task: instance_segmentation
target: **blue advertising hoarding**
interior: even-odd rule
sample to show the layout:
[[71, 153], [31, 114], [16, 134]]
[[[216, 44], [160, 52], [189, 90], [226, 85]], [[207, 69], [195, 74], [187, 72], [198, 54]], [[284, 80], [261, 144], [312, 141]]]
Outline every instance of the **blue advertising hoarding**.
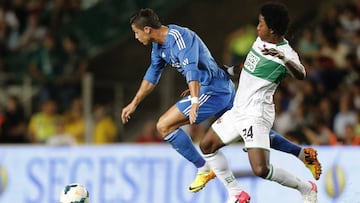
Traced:
[[[119, 145], [97, 146], [58, 147], [36, 146], [0, 146], [0, 203], [54, 203], [59, 202], [59, 195], [61, 190], [66, 184], [76, 182], [84, 184], [90, 190], [90, 203], [218, 203], [226, 201], [227, 194], [221, 183], [216, 178], [212, 181], [201, 191], [194, 194], [187, 191], [188, 186], [192, 181], [196, 172], [195, 168], [167, 144], [160, 145]], [[360, 203], [360, 160], [360, 147], [316, 147], [323, 167], [323, 174], [317, 183], [319, 191], [319, 203]], [[277, 202], [286, 202], [299, 203], [303, 202], [299, 193], [295, 190], [284, 187], [276, 183], [252, 176], [246, 153], [242, 151], [241, 144], [222, 148], [234, 173], [242, 187], [252, 195], [252, 202], [260, 203]], [[271, 150], [271, 161], [274, 166], [283, 168], [304, 180], [313, 180], [311, 174], [299, 160], [291, 155]]]

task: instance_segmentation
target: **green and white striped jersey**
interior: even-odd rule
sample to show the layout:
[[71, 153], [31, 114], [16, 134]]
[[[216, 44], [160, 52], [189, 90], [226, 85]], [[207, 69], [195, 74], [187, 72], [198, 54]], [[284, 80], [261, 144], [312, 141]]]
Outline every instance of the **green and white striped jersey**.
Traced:
[[278, 44], [272, 44], [263, 41], [258, 37], [254, 43], [246, 58], [243, 69], [240, 76], [239, 83], [234, 103], [237, 112], [244, 116], [252, 116], [264, 118], [272, 123], [275, 115], [275, 111], [273, 103], [273, 96], [276, 89], [281, 80], [290, 74], [283, 61], [276, 57], [269, 55], [263, 55], [261, 50], [265, 48], [274, 48], [283, 52], [287, 58], [296, 63], [300, 63], [298, 55], [290, 46], [286, 40]]

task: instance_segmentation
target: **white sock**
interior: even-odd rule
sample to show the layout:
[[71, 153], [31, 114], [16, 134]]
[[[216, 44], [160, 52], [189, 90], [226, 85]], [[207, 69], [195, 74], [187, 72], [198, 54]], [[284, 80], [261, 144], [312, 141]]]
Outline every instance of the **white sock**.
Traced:
[[209, 172], [210, 171], [210, 167], [208, 163], [206, 161], [204, 165], [205, 166], [203, 166], [199, 168], [198, 167], [198, 172], [202, 173]]
[[289, 187], [296, 189], [302, 194], [304, 194], [310, 191], [312, 187], [310, 183], [309, 182], [305, 182], [296, 177], [288, 172], [280, 168], [276, 168], [271, 165], [269, 173], [266, 178], [266, 179], [277, 182], [278, 183], [284, 186]]
[[221, 151], [214, 152], [216, 153], [205, 155], [205, 159], [212, 169], [216, 175], [217, 177], [223, 184], [227, 190], [230, 196], [232, 196], [237, 194], [242, 190], [237, 182], [236, 178], [235, 177], [229, 167], [226, 158]]
[[301, 150], [298, 156], [299, 159], [304, 162], [305, 161], [304, 148], [301, 148]]

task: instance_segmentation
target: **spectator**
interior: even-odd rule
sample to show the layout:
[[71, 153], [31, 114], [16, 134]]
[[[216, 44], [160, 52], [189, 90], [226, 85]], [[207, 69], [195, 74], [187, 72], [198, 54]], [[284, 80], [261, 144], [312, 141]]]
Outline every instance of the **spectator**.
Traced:
[[6, 21], [4, 11], [0, 9], [0, 56], [3, 57], [9, 53], [9, 50], [7, 44], [9, 40], [9, 29], [10, 29]]
[[345, 69], [346, 67], [346, 61], [345, 59], [350, 50], [349, 49], [345, 44], [340, 41], [336, 34], [329, 34], [327, 33], [322, 35], [321, 40], [322, 47], [320, 49], [319, 56], [330, 60], [333, 62], [334, 68], [341, 70]]
[[356, 120], [356, 115], [354, 111], [352, 109], [350, 105], [350, 101], [348, 95], [344, 95], [340, 98], [339, 105], [339, 110], [336, 114], [334, 120], [334, 130], [338, 138], [338, 140], [342, 141], [345, 139], [346, 127], [348, 125], [354, 125]]
[[[355, 49], [356, 59], [357, 65], [360, 66], [360, 31], [358, 31], [355, 38], [355, 44], [357, 45]], [[359, 72], [359, 69], [358, 70]]]
[[2, 3], [5, 4], [0, 7], [0, 22], [1, 20], [3, 24], [4, 23], [5, 28], [3, 35], [4, 33], [3, 39], [5, 39], [5, 45], [6, 49], [11, 50], [13, 50], [16, 46], [18, 42], [18, 38], [19, 34], [18, 30], [19, 28], [19, 21], [13, 10], [11, 9], [11, 5], [8, 3]]
[[81, 4], [81, 0], [55, 0], [53, 3], [53, 7], [51, 7], [51, 9], [46, 11], [48, 16], [49, 21], [50, 19], [49, 26], [55, 33], [59, 28], [71, 22], [72, 19], [79, 14], [82, 10]]
[[70, 134], [65, 131], [65, 123], [66, 125], [64, 118], [59, 118], [56, 123], [56, 132], [53, 136], [49, 137], [46, 141], [46, 144], [52, 146], [67, 146], [76, 145], [76, 141], [73, 135]]
[[345, 131], [343, 143], [345, 145], [356, 145], [356, 146], [360, 145], [360, 137], [355, 135], [354, 126], [351, 124], [347, 124], [345, 127]]
[[28, 134], [29, 138], [32, 143], [45, 143], [47, 139], [55, 134], [56, 134], [56, 124], [59, 117], [57, 113], [57, 105], [56, 101], [50, 99], [46, 101], [41, 104], [41, 109], [39, 112], [35, 113], [30, 117], [30, 121], [28, 127]]
[[289, 103], [291, 98], [288, 93], [287, 90], [282, 88], [283, 87], [280, 83], [279, 91], [276, 91], [274, 95], [274, 99], [275, 109], [276, 118], [273, 125], [274, 130], [283, 135], [288, 132], [293, 130], [295, 126], [292, 124], [296, 124], [292, 121], [292, 113], [289, 109]]
[[332, 107], [330, 99], [327, 97], [323, 97], [320, 101], [318, 105], [318, 110], [316, 111], [318, 115], [318, 119], [322, 120], [326, 126], [330, 128], [331, 129], [333, 129], [333, 125], [334, 113], [335, 115], [334, 110]]
[[304, 128], [303, 132], [306, 137], [311, 145], [337, 145], [338, 143], [336, 134], [326, 125], [326, 123], [320, 120], [319, 120], [316, 125], [314, 130], [310, 128]]
[[360, 30], [360, 19], [358, 15], [357, 17], [357, 10], [356, 6], [352, 3], [347, 3], [339, 17], [339, 21], [343, 31], [341, 37], [341, 39], [345, 41], [349, 47], [350, 48], [354, 49], [356, 45], [354, 42], [356, 33]]
[[320, 22], [318, 26], [322, 35], [330, 35], [336, 37], [340, 31], [341, 25], [339, 21], [339, 12], [338, 7], [340, 6], [333, 4], [327, 4], [325, 8], [324, 6], [324, 12], [321, 16], [321, 18]]
[[65, 132], [69, 134], [73, 135], [77, 143], [77, 144], [81, 144], [85, 143], [85, 119], [83, 113], [83, 103], [80, 97], [73, 99], [70, 109], [66, 112], [65, 113]]
[[27, 121], [25, 117], [24, 109], [19, 100], [16, 96], [11, 96], [8, 100], [6, 106], [6, 108], [4, 114], [4, 120], [2, 124], [2, 128], [1, 143], [25, 143], [29, 141], [26, 138], [26, 129]]
[[101, 105], [97, 105], [94, 109], [94, 144], [104, 144], [113, 143], [117, 141], [117, 130], [116, 125], [112, 117], [108, 115], [106, 111], [105, 106]]
[[36, 50], [34, 52], [31, 57], [29, 66], [30, 70], [30, 73], [35, 81], [39, 86], [40, 90], [38, 94], [38, 99], [35, 103], [41, 103], [51, 98], [57, 99], [57, 95], [61, 94], [58, 90], [57, 85], [61, 82], [62, 68], [62, 62], [60, 56], [59, 51], [56, 46], [55, 36], [51, 33], [47, 33], [45, 37], [41, 46]]
[[357, 137], [360, 137], [360, 109], [358, 112], [357, 110], [356, 117], [356, 122], [354, 126], [355, 133]]
[[306, 27], [308, 28], [305, 28], [299, 40], [298, 45], [299, 52], [305, 59], [309, 60], [313, 60], [318, 57], [320, 46], [320, 42], [318, 42], [316, 37], [315, 34], [316, 30], [313, 29], [315, 28], [310, 27]]
[[36, 14], [31, 14], [27, 19], [27, 24], [26, 28], [24, 32], [20, 37], [18, 47], [17, 49], [22, 50], [29, 50], [29, 51], [37, 49], [41, 43], [41, 42], [45, 36], [47, 31], [46, 27], [40, 24], [38, 15]]
[[62, 38], [62, 46], [65, 53], [63, 61], [64, 62], [63, 67], [63, 72], [61, 80], [61, 84], [59, 88], [61, 88], [60, 94], [61, 92], [60, 98], [63, 104], [65, 109], [68, 108], [71, 100], [76, 97], [79, 97], [81, 93], [81, 85], [82, 79], [87, 70], [88, 63], [84, 53], [80, 50], [79, 46], [79, 42], [77, 38], [73, 35], [69, 34]]
[[242, 26], [228, 35], [225, 42], [224, 59], [224, 63], [228, 65], [233, 65], [243, 63], [247, 54], [256, 38], [256, 30], [254, 26], [249, 24], [250, 25], [246, 25]]

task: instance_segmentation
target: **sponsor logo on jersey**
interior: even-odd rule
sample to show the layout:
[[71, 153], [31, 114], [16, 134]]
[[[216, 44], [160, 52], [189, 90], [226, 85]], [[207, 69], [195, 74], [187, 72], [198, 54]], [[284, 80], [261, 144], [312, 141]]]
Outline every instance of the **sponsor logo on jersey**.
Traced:
[[246, 58], [244, 65], [244, 67], [248, 69], [249, 71], [254, 72], [257, 64], [260, 60], [260, 57], [256, 56], [252, 51], [250, 51]]

